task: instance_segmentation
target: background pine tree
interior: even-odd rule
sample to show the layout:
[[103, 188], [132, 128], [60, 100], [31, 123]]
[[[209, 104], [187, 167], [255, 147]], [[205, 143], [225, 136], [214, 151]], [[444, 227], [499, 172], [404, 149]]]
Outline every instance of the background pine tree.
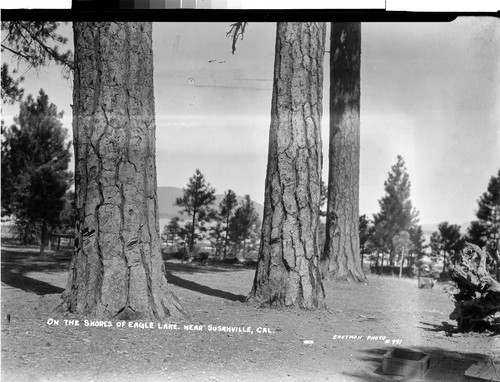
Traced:
[[67, 142], [68, 132], [61, 124], [62, 113], [57, 112], [57, 107], [51, 103], [44, 91], [40, 90], [36, 101], [30, 94], [20, 106], [20, 113], [15, 119], [13, 125], [2, 132], [3, 140], [2, 145], [1, 164], [2, 174], [1, 181], [2, 197], [1, 201], [2, 209], [2, 215], [12, 215], [24, 244], [30, 241], [40, 234], [41, 252], [49, 229], [58, 225], [67, 202], [65, 196], [71, 184], [73, 174], [67, 170], [71, 155], [70, 149], [71, 143]]
[[410, 234], [410, 239], [414, 247], [421, 248], [423, 241], [423, 236], [422, 231], [418, 223], [418, 212], [413, 206], [410, 197], [410, 188], [411, 184], [409, 178], [402, 156], [398, 156], [396, 164], [392, 166], [387, 179], [384, 184], [386, 194], [379, 200], [380, 212], [374, 215], [374, 224], [373, 233], [371, 239], [373, 246], [382, 252], [389, 252], [391, 266], [394, 262], [395, 249], [393, 243], [393, 239], [400, 231], [406, 231]]
[[497, 175], [492, 177], [489, 182], [487, 189], [480, 197], [478, 201], [478, 209], [476, 213], [478, 220], [472, 222], [468, 231], [467, 240], [482, 247], [486, 246], [489, 253], [493, 256], [499, 258], [500, 234], [500, 169]]

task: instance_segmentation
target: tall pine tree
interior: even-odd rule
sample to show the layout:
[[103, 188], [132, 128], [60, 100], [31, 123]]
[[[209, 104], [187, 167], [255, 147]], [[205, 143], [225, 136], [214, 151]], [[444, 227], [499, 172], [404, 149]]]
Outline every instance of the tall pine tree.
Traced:
[[410, 180], [402, 156], [398, 156], [396, 164], [392, 166], [387, 179], [384, 184], [384, 188], [386, 193], [379, 202], [380, 208], [380, 212], [374, 215], [374, 231], [372, 240], [377, 248], [391, 253], [390, 260], [393, 264], [395, 250], [394, 252], [393, 238], [401, 231], [413, 232], [412, 242], [420, 240], [418, 233], [422, 231], [418, 229], [418, 212], [413, 208], [410, 196]]
[[325, 37], [325, 24], [292, 22], [277, 24], [271, 120], [269, 139], [263, 221], [258, 263], [253, 285], [248, 299], [261, 304], [293, 306], [309, 309], [324, 307], [324, 290], [319, 267], [318, 229], [321, 192], [321, 129], [323, 64]]
[[207, 183], [204, 176], [199, 169], [196, 169], [195, 174], [190, 178], [188, 183], [181, 198], [177, 198], [175, 204], [176, 205], [182, 208], [182, 213], [186, 213], [189, 217], [191, 221], [187, 224], [190, 234], [188, 248], [192, 253], [197, 236], [199, 229], [204, 230], [204, 223], [210, 220], [213, 216], [213, 212], [210, 206], [212, 205], [216, 198], [215, 195], [215, 189], [211, 187], [209, 183]]
[[15, 124], [3, 132], [2, 151], [1, 156], [2, 162], [1, 166], [2, 170], [1, 184], [2, 194], [2, 215], [12, 215], [21, 231], [23, 242], [29, 241], [30, 232], [37, 231], [40, 235], [41, 253], [43, 253], [48, 230], [57, 224], [65, 204], [65, 195], [71, 184], [72, 178], [72, 173], [68, 171], [71, 143], [67, 142], [68, 133], [61, 123], [62, 113], [57, 112], [57, 107], [53, 104], [42, 89], [36, 100], [30, 95], [21, 103], [19, 116], [14, 119]]
[[330, 70], [331, 74], [330, 97], [330, 129], [328, 191], [328, 199], [326, 219], [326, 236], [324, 248], [321, 257], [324, 278], [361, 282], [366, 280], [361, 264], [359, 236], [359, 169], [360, 147], [360, 74], [361, 52], [361, 22], [355, 22], [351, 23], [332, 23], [331, 28], [330, 51]]
[[258, 230], [260, 227], [260, 221], [254, 205], [249, 195], [245, 195], [244, 199], [239, 205], [230, 221], [229, 230], [231, 241], [238, 247], [243, 248], [243, 256], [246, 257], [247, 241], [248, 240], [257, 235]]
[[75, 142], [75, 186], [77, 213], [76, 242], [66, 289], [62, 296], [64, 309], [89, 317], [124, 320], [152, 319], [161, 320], [186, 313], [169, 288], [161, 255], [157, 190], [155, 146], [155, 116], [153, 79], [152, 24], [147, 22], [74, 22], [75, 64], [73, 95], [73, 130]]
[[237, 204], [236, 194], [233, 190], [229, 189], [225, 194], [223, 199], [219, 205], [220, 228], [224, 235], [222, 244], [223, 250], [223, 258], [225, 258], [227, 254], [227, 248], [229, 244], [229, 237], [230, 221], [234, 214], [234, 209], [236, 208]]

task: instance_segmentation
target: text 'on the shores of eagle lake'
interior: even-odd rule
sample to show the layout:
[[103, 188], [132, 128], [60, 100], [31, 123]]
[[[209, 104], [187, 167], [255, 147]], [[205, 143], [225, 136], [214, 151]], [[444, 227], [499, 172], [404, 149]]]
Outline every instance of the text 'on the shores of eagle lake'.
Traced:
[[263, 334], [273, 334], [275, 330], [265, 327], [258, 327], [254, 329], [250, 326], [241, 325], [237, 326], [211, 325], [184, 324], [176, 323], [147, 322], [137, 321], [114, 321], [90, 320], [86, 319], [82, 320], [74, 319], [64, 319], [62, 320], [50, 318], [45, 323], [50, 326], [75, 326], [109, 328], [114, 327], [118, 328], [160, 330], [166, 330], [201, 331], [235, 333], [245, 333], [252, 334], [256, 333]]

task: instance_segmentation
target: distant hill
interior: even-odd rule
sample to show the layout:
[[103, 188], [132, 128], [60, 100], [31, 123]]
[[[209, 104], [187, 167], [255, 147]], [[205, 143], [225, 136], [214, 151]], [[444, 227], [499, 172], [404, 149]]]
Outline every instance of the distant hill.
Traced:
[[[158, 187], [157, 192], [159, 208], [160, 219], [170, 219], [176, 216], [181, 216], [180, 212], [180, 208], [174, 205], [176, 199], [183, 196], [183, 191], [181, 188], [173, 187]], [[254, 202], [254, 204], [260, 219], [262, 220], [263, 214], [263, 205], [258, 203]], [[224, 196], [223, 194], [216, 194], [216, 200], [214, 203], [214, 207], [218, 207], [220, 202], [223, 200]], [[242, 196], [236, 196], [239, 203], [245, 198]]]
[[[166, 219], [170, 219], [176, 216], [181, 217], [180, 208], [174, 205], [175, 200], [183, 195], [183, 189], [176, 187], [158, 187], [157, 193], [158, 197], [160, 219], [164, 220]], [[434, 224], [421, 224], [424, 235], [428, 238], [431, 236], [432, 232], [438, 231], [438, 223]], [[262, 221], [263, 215], [263, 205], [258, 203], [254, 202], [255, 207], [259, 215], [260, 220]], [[461, 233], [466, 234], [471, 222], [461, 223]], [[224, 194], [216, 194], [216, 200], [214, 203], [214, 207], [218, 207], [219, 203], [223, 200]], [[243, 196], [237, 196], [238, 203], [243, 200]]]
[[[430, 237], [431, 234], [438, 231], [438, 227], [439, 223], [435, 224], [422, 224], [422, 230], [424, 234], [425, 235]], [[468, 229], [470, 225], [470, 221], [465, 223], [459, 224], [460, 226], [460, 232], [462, 235], [466, 234]], [[454, 223], [448, 223], [451, 224], [456, 224]]]
[[181, 188], [173, 187], [158, 187], [157, 192], [158, 201], [159, 207], [159, 214], [161, 219], [170, 219], [176, 216], [180, 216], [180, 210], [178, 207], [174, 206], [175, 200], [183, 195], [183, 191]]

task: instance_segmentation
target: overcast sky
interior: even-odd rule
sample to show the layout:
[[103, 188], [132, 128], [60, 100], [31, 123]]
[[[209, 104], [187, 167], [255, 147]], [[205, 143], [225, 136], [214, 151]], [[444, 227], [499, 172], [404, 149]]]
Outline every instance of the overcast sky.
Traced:
[[[438, 223], [445, 220], [459, 224], [472, 220], [479, 196], [485, 191], [489, 180], [500, 168], [500, 20], [487, 18], [462, 18], [450, 23], [362, 23], [361, 105], [361, 159], [360, 212], [371, 215], [379, 210], [378, 201], [384, 194], [383, 183], [398, 154], [405, 158], [412, 185], [412, 200], [420, 215], [421, 223]], [[263, 204], [271, 99], [276, 24], [249, 23], [243, 40], [238, 42], [236, 53], [232, 56], [230, 42], [225, 36], [229, 23], [154, 23], [153, 41], [154, 47], [158, 185], [183, 187], [196, 168], [200, 169], [219, 194], [230, 188], [241, 195], [249, 193], [253, 200]], [[25, 89], [26, 93], [36, 93], [42, 87], [58, 107], [65, 111], [65, 126], [71, 128], [71, 83], [62, 79], [57, 67], [26, 73]], [[328, 118], [328, 55], [326, 55], [323, 136], [325, 166], [327, 162]], [[17, 106], [3, 108], [3, 117], [7, 121], [19, 111]], [[1, 61], [9, 60], [5, 54]], [[326, 165], [323, 172], [326, 180]]]

